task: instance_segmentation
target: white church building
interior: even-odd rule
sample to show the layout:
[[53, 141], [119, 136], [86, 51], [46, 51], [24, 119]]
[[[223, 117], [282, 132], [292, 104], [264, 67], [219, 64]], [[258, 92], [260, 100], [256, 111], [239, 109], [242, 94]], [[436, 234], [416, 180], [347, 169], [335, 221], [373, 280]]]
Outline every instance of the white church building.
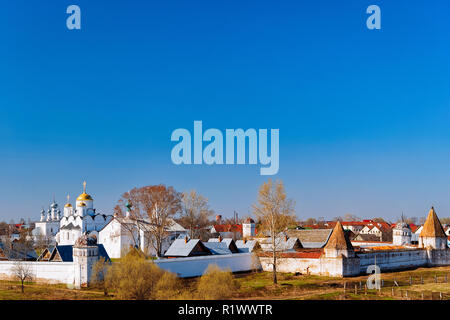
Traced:
[[[125, 251], [132, 247], [139, 247], [145, 252], [150, 255], [155, 255], [156, 253], [150, 242], [151, 237], [148, 231], [152, 227], [144, 221], [137, 223], [130, 215], [130, 207], [128, 207], [126, 216], [122, 217], [97, 213], [94, 207], [94, 201], [91, 195], [87, 194], [86, 189], [86, 181], [83, 184], [83, 191], [76, 199], [74, 207], [70, 202], [70, 197], [67, 195], [67, 202], [64, 206], [62, 217], [57, 204], [54, 199], [48, 210], [46, 216], [44, 210], [41, 211], [40, 221], [36, 222], [36, 227], [33, 231], [34, 240], [37, 240], [39, 236], [45, 236], [49, 241], [49, 245], [74, 245], [77, 240], [84, 234], [88, 234], [97, 238], [99, 244], [103, 244], [110, 258], [120, 258]], [[187, 230], [171, 219], [171, 223], [166, 231], [167, 235], [163, 242], [162, 247], [163, 254], [177, 237], [187, 235]]]
[[112, 219], [112, 215], [97, 214], [93, 203], [93, 199], [90, 195], [86, 193], [86, 182], [83, 183], [83, 193], [80, 194], [76, 200], [75, 207], [73, 207], [69, 200], [69, 195], [68, 200], [64, 207], [64, 214], [60, 221], [59, 231], [56, 235], [56, 242], [60, 245], [74, 245], [76, 240], [85, 232], [91, 235], [95, 235], [98, 239], [98, 232]]
[[[110, 258], [119, 258], [131, 247], [140, 247], [142, 251], [149, 255], [155, 256], [156, 252], [150, 232], [151, 228], [151, 224], [147, 221], [141, 219], [137, 224], [135, 219], [132, 218], [130, 213], [131, 203], [127, 202], [127, 209], [125, 217], [115, 216], [99, 231], [99, 235], [98, 237], [99, 243], [103, 244]], [[186, 229], [172, 219], [170, 219], [170, 224], [166, 229], [166, 236], [163, 240], [162, 245], [162, 253], [164, 254], [173, 242], [179, 237], [187, 236], [188, 232]]]
[[55, 237], [59, 231], [60, 226], [61, 212], [54, 198], [47, 212], [47, 215], [45, 209], [41, 209], [40, 220], [35, 223], [35, 229], [33, 229], [32, 233], [34, 241], [38, 241], [40, 239], [45, 240], [49, 242], [49, 244], [55, 244]]

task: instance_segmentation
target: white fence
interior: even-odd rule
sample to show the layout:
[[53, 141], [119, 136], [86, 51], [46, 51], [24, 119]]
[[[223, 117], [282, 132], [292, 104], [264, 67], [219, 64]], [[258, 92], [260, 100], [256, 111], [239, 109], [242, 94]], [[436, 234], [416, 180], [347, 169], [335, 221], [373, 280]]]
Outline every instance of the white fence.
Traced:
[[160, 268], [174, 273], [181, 277], [194, 277], [202, 275], [210, 264], [215, 264], [223, 269], [229, 268], [233, 272], [237, 272], [250, 271], [256, 269], [261, 269], [261, 265], [257, 256], [250, 253], [236, 253], [238, 254], [202, 256], [198, 257], [176, 258], [155, 260], [155, 262]]
[[[22, 261], [21, 263], [24, 265], [28, 265], [36, 281], [47, 281], [50, 283], [57, 283], [74, 284], [74, 279], [75, 269], [73, 262], [28, 262]], [[14, 277], [14, 273], [13, 269], [16, 261], [0, 261], [0, 279], [9, 279]]]

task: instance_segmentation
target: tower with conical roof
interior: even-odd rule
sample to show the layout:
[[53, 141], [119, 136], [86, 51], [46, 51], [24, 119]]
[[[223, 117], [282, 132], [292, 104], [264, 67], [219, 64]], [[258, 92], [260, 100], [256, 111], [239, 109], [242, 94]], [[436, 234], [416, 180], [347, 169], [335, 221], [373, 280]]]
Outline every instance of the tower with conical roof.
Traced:
[[349, 239], [346, 235], [341, 223], [338, 221], [335, 226], [324, 248], [325, 255], [326, 257], [337, 258], [343, 256], [348, 258], [355, 257], [354, 249]]
[[443, 249], [447, 249], [447, 237], [441, 224], [433, 207], [431, 207], [424, 225], [422, 230], [419, 236], [419, 248]]

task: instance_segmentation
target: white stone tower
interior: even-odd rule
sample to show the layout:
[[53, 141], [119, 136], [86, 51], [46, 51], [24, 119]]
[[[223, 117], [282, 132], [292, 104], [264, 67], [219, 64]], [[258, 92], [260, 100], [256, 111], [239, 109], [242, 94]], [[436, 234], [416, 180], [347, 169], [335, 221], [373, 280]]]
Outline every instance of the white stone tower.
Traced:
[[95, 238], [90, 238], [85, 234], [78, 238], [73, 248], [74, 275], [76, 289], [77, 288], [86, 287], [88, 286], [92, 276], [93, 265], [98, 261], [99, 257], [97, 242]]
[[339, 220], [337, 222], [324, 248], [325, 256], [331, 258], [337, 258], [343, 256], [350, 258], [355, 257], [354, 249], [348, 237], [346, 237], [345, 232]]
[[422, 230], [419, 236], [419, 248], [442, 249], [447, 249], [447, 237], [441, 224], [433, 207], [431, 207], [424, 225]]

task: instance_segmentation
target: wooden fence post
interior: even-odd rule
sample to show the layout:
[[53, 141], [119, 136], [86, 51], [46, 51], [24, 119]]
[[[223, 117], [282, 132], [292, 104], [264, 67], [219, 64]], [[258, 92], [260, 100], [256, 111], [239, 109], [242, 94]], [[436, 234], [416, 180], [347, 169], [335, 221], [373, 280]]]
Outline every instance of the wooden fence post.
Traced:
[[424, 294], [425, 293], [421, 292], [421, 299], [424, 300]]
[[357, 286], [356, 283], [354, 289], [355, 287], [355, 295], [359, 294], [358, 293]]
[[391, 292], [392, 292], [392, 296], [396, 295], [394, 293], [394, 287], [392, 287]]
[[412, 276], [410, 276], [410, 282], [409, 280], [410, 283], [410, 287], [412, 284]]

